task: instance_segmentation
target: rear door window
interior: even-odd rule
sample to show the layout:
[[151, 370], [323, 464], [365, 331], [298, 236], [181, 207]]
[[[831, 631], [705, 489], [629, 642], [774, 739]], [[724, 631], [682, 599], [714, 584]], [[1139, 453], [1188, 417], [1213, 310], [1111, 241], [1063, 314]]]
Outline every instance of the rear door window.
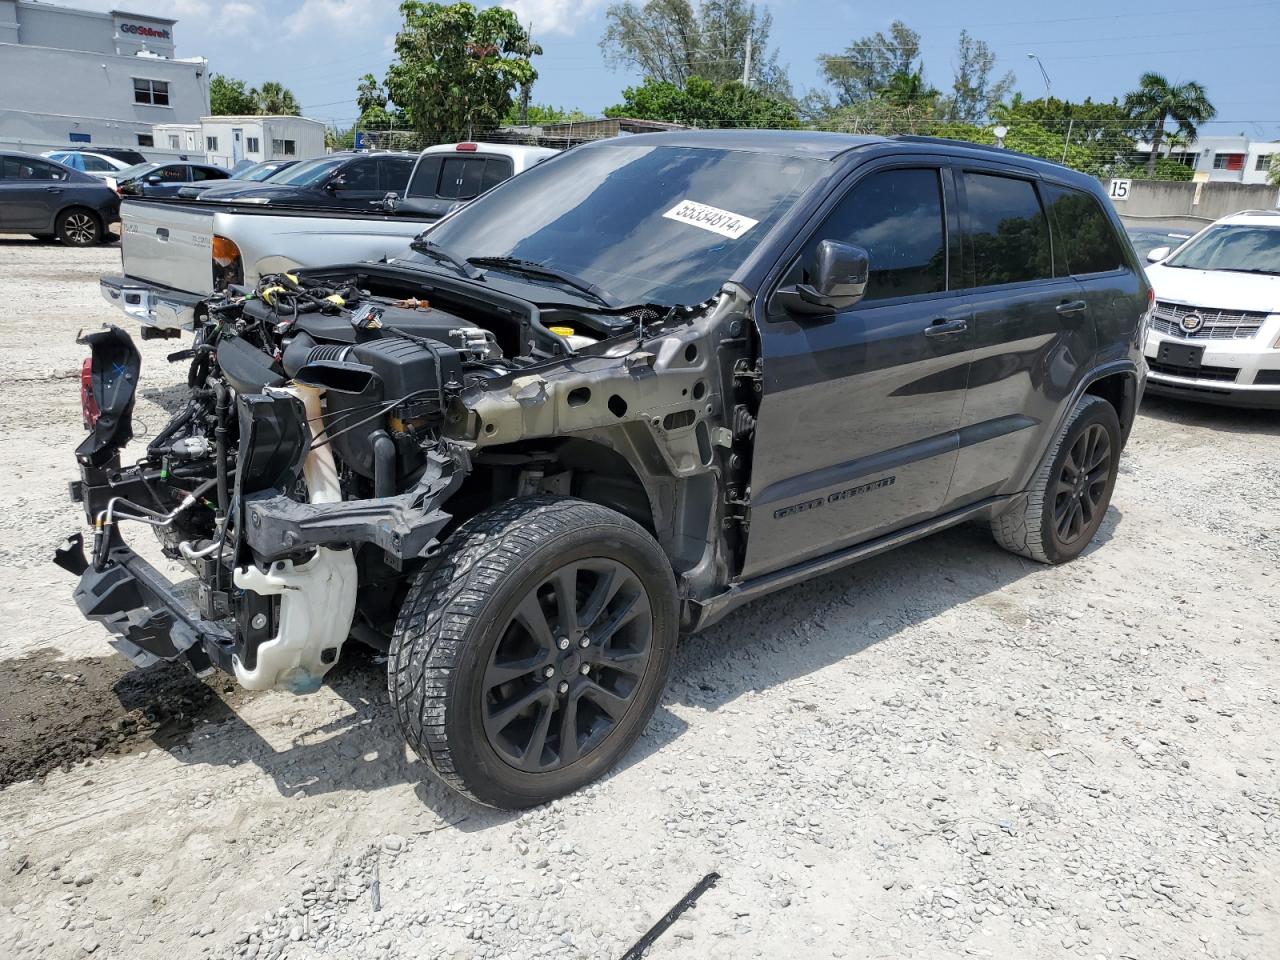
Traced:
[[963, 176], [967, 216], [967, 232], [972, 255], [974, 286], [979, 287], [1029, 282], [1054, 277], [1048, 222], [1032, 182], [1012, 177], [966, 172]]
[[1053, 184], [1043, 184], [1042, 189], [1045, 202], [1051, 213], [1058, 243], [1056, 248], [1057, 272], [1061, 274], [1083, 275], [1129, 268], [1120, 238], [1095, 198], [1085, 192]]
[[395, 192], [401, 195], [405, 194], [414, 165], [414, 157], [384, 157], [379, 161], [381, 182], [379, 189], [385, 192]]
[[192, 180], [199, 181], [225, 179], [227, 175], [224, 171], [213, 168], [199, 167], [192, 167]]
[[[813, 263], [819, 241], [830, 239], [862, 247], [868, 251], [870, 272], [863, 302], [941, 293], [947, 289], [947, 245], [939, 170], [935, 168], [910, 168], [879, 171], [856, 183], [807, 244], [800, 261], [805, 270]], [[801, 282], [811, 282], [806, 272]]]
[[0, 176], [7, 180], [32, 181], [59, 181], [67, 179], [68, 174], [67, 170], [40, 160], [12, 157], [5, 157], [0, 168]]

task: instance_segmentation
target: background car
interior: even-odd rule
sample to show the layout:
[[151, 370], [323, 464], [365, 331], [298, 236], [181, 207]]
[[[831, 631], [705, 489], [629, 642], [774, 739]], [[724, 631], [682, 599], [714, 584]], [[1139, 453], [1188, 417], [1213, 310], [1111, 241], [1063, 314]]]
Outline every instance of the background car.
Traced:
[[119, 147], [96, 146], [90, 151], [120, 160], [129, 165], [134, 165], [148, 162], [148, 158], [136, 149]]
[[300, 161], [294, 160], [273, 160], [248, 165], [233, 173], [225, 180], [204, 180], [185, 185], [178, 189], [177, 196], [188, 199], [202, 197], [206, 199], [223, 191], [237, 191], [247, 183], [259, 183], [271, 180], [275, 175], [296, 165]]
[[216, 198], [221, 201], [370, 211], [372, 204], [381, 202], [389, 191], [404, 195], [417, 158], [415, 154], [398, 152], [372, 153], [342, 152], [304, 161], [266, 183], [246, 183], [238, 189], [221, 188]]
[[1133, 246], [1141, 259], [1145, 261], [1149, 253], [1154, 249], [1164, 247], [1172, 250], [1178, 247], [1192, 236], [1190, 232], [1170, 230], [1156, 227], [1127, 227], [1126, 232]]
[[114, 187], [118, 173], [132, 165], [121, 159], [104, 154], [86, 151], [49, 151], [41, 155], [107, 182]]
[[227, 180], [229, 174], [225, 169], [208, 164], [180, 161], [167, 162], [152, 162], [127, 168], [117, 175], [118, 189], [121, 196], [174, 197], [182, 187], [192, 183]]
[[119, 220], [120, 200], [115, 191], [96, 178], [45, 158], [18, 152], [0, 152], [0, 233], [21, 233], [43, 238], [57, 238], [69, 246], [88, 246], [107, 239], [109, 225]]
[[1171, 252], [1166, 246], [1148, 252], [1147, 274], [1155, 290], [1156, 301], [1150, 321], [1144, 350], [1149, 370], [1147, 392], [1227, 405], [1280, 408], [1280, 211], [1247, 211], [1217, 221]]

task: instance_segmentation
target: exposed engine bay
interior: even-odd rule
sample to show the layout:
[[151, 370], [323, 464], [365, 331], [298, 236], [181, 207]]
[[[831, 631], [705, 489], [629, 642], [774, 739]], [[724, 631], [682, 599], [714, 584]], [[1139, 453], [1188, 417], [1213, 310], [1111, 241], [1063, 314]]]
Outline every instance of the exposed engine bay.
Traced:
[[[57, 561], [82, 577], [75, 595], [83, 613], [110, 628], [115, 646], [140, 664], [185, 657], [198, 672], [221, 666], [249, 689], [315, 690], [350, 636], [385, 649], [409, 581], [457, 525], [495, 502], [541, 493], [579, 497], [609, 506], [649, 528], [669, 557], [686, 597], [694, 602], [724, 589], [739, 567], [747, 523], [747, 489], [759, 375], [745, 292], [730, 285], [713, 300], [691, 307], [581, 308], [569, 305], [538, 306], [495, 289], [490, 293], [383, 264], [265, 276], [253, 290], [237, 288], [209, 300], [190, 347], [168, 358], [188, 365], [186, 402], [131, 465], [121, 459], [141, 364], [129, 336], [114, 326], [84, 338], [95, 354], [81, 381], [88, 436], [77, 452], [82, 478], [73, 488], [95, 530], [86, 556], [73, 541]], [[188, 566], [198, 584], [194, 596], [175, 597], [175, 589], [124, 543], [124, 524], [154, 527], [167, 556]]]

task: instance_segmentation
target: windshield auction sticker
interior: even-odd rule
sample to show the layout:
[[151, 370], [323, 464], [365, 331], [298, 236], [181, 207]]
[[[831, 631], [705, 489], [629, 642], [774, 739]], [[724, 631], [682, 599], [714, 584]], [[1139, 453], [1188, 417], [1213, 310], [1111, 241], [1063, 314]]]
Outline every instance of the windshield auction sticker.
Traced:
[[715, 207], [690, 200], [683, 200], [665, 213], [663, 217], [691, 225], [733, 239], [739, 238], [758, 223], [757, 220]]

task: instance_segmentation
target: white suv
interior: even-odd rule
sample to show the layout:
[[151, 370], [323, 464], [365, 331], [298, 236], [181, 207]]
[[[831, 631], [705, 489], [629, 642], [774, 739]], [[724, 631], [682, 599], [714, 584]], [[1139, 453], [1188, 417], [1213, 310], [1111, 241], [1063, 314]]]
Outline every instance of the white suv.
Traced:
[[1172, 252], [1167, 246], [1150, 251], [1147, 272], [1156, 296], [1144, 350], [1150, 371], [1147, 386], [1148, 392], [1231, 405], [1280, 408], [1280, 211], [1249, 211], [1217, 220]]

